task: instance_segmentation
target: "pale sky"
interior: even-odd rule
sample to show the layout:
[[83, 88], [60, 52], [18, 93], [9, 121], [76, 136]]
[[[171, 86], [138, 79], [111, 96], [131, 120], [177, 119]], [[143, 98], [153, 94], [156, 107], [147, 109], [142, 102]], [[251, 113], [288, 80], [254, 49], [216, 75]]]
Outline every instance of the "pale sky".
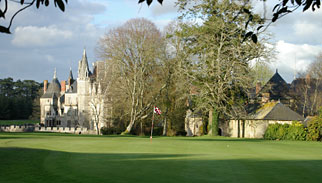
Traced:
[[[99, 39], [105, 32], [122, 24], [132, 18], [143, 17], [153, 21], [160, 30], [178, 15], [174, 6], [175, 0], [164, 0], [162, 7], [157, 1], [153, 2], [151, 7], [147, 7], [145, 3], [138, 5], [136, 0], [74, 0], [69, 2], [64, 13], [54, 6], [37, 8], [33, 7], [25, 11], [18, 15], [11, 30], [12, 34], [0, 34], [0, 78], [12, 77], [16, 80], [19, 79], [23, 80], [30, 79], [40, 82], [44, 80], [52, 80], [54, 69], [57, 68], [57, 75], [60, 80], [66, 80], [71, 66], [75, 77], [77, 77], [77, 72], [78, 62], [81, 58], [83, 49], [86, 48], [89, 64], [98, 60], [95, 54], [95, 47]], [[320, 9], [313, 13], [310, 11], [303, 13], [300, 11], [286, 16], [270, 27], [268, 31], [273, 34], [271, 42], [276, 48], [277, 55], [270, 65], [273, 70], [277, 69], [284, 79], [288, 82], [292, 81], [295, 70], [300, 71], [304, 70], [307, 66], [322, 49], [322, 37], [320, 33], [322, 30], [322, 23], [320, 20], [322, 13]], [[269, 2], [268, 12], [271, 12], [271, 7], [277, 0]], [[16, 7], [8, 11], [14, 12]]]

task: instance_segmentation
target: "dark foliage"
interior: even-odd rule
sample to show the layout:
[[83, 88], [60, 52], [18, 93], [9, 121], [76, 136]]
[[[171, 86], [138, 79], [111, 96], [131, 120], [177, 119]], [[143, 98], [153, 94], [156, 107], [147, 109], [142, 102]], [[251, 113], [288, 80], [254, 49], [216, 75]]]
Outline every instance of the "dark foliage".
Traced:
[[[26, 2], [25, 0], [3, 0], [4, 2], [3, 7], [0, 3], [0, 19], [2, 18], [4, 19], [6, 18], [6, 14], [9, 9], [9, 1], [15, 3], [20, 4], [20, 9], [15, 12], [11, 18], [10, 16], [10, 22], [8, 26], [0, 25], [0, 33], [5, 33], [9, 34], [11, 33], [10, 29], [12, 25], [13, 21], [17, 14], [34, 5], [38, 8], [41, 6], [49, 6], [50, 2], [50, 0], [34, 0]], [[55, 7], [57, 7], [62, 11], [64, 12], [65, 10], [65, 6], [68, 2], [68, 0], [52, 0], [54, 3]], [[0, 1], [1, 4], [1, 0]]]
[[103, 135], [118, 135], [122, 133], [123, 129], [118, 127], [102, 127], [101, 130], [100, 130]]
[[319, 114], [310, 121], [308, 123], [308, 132], [307, 140], [318, 141], [322, 141], [322, 108], [320, 108], [319, 113]]
[[7, 78], [3, 79], [0, 79], [0, 120], [26, 119], [32, 114], [33, 102], [38, 96], [38, 92], [40, 88], [40, 84], [32, 80], [25, 80], [23, 81], [19, 80], [15, 81], [11, 78]]

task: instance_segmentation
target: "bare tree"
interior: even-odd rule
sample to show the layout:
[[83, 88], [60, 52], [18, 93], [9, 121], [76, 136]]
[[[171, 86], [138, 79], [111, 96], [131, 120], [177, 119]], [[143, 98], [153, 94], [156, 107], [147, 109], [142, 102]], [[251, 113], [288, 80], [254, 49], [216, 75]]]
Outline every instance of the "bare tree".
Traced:
[[274, 73], [267, 63], [265, 62], [256, 62], [251, 68], [251, 75], [253, 76], [253, 80], [252, 85], [254, 86], [259, 82], [263, 85], [271, 78]]
[[143, 113], [147, 111], [147, 107], [151, 107], [160, 88], [162, 88], [154, 76], [159, 74], [159, 67], [161, 60], [164, 47], [163, 41], [161, 34], [153, 23], [145, 19], [141, 18], [142, 19], [132, 19], [128, 21], [123, 25], [107, 32], [99, 42], [98, 52], [101, 58], [105, 59], [109, 67], [113, 68], [111, 75], [111, 84], [110, 91], [116, 95], [114, 102], [117, 102], [124, 105], [125, 114], [129, 116], [129, 123], [125, 132], [129, 134], [134, 124], [140, 117], [144, 116]]
[[314, 91], [313, 93], [311, 105], [310, 115], [313, 115], [317, 113], [317, 111], [322, 104], [321, 101], [322, 98], [321, 93], [322, 69], [322, 53], [319, 53], [319, 54], [315, 59], [309, 66], [308, 71], [308, 73], [312, 79]]
[[99, 122], [100, 124], [100, 118], [103, 108], [102, 103], [100, 99], [101, 98], [96, 97], [92, 97], [89, 102], [93, 120], [94, 124], [94, 127], [96, 127], [96, 131], [98, 136], [100, 133]]
[[180, 30], [180, 21], [171, 21], [164, 29], [164, 36], [166, 40], [166, 45], [165, 56], [162, 67], [163, 73], [163, 82], [166, 86], [164, 90], [163, 95], [162, 106], [164, 106], [165, 110], [163, 114], [163, 135], [167, 135], [168, 129], [172, 130], [172, 136], [178, 129], [172, 128], [176, 126], [181, 126], [173, 123], [179, 123], [183, 121], [184, 115], [181, 116], [183, 120], [180, 120], [180, 116], [175, 116], [175, 114], [181, 115], [179, 114], [183, 113], [178, 111], [184, 111], [185, 105], [189, 91], [189, 85], [188, 80], [185, 79], [185, 76], [182, 71], [182, 61], [185, 55], [183, 52], [183, 45], [184, 43], [180, 37], [175, 34]]

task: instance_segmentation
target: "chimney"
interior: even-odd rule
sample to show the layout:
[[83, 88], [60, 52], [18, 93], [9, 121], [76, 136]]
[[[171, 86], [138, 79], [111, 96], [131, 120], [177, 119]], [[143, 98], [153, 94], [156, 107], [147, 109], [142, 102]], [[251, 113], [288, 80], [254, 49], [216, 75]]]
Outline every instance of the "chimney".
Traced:
[[305, 80], [307, 85], [308, 84], [309, 85], [310, 84], [311, 78], [310, 74], [307, 74]]
[[44, 88], [44, 93], [46, 93], [48, 86], [48, 80], [44, 80], [44, 85], [43, 90]]
[[61, 92], [65, 93], [66, 89], [66, 81], [64, 80], [62, 81], [61, 82]]
[[257, 82], [256, 85], [256, 94], [258, 94], [261, 89], [261, 82]]

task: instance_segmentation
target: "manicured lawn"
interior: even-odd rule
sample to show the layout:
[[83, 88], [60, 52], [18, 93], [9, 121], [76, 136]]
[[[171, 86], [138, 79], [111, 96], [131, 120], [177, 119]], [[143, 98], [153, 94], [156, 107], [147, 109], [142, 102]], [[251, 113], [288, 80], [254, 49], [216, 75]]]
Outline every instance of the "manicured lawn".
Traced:
[[0, 120], [0, 125], [18, 125], [31, 124], [35, 124], [40, 122], [41, 121], [33, 120]]
[[176, 183], [217, 182], [223, 182], [228, 183], [233, 182], [244, 183], [259, 182], [322, 182], [322, 142], [314, 142], [270, 141], [244, 139], [200, 137], [156, 137], [151, 144], [148, 137], [93, 136], [86, 136], [40, 133], [0, 133], [0, 182], [47, 182], [113, 182], [163, 183], [172, 182]]

